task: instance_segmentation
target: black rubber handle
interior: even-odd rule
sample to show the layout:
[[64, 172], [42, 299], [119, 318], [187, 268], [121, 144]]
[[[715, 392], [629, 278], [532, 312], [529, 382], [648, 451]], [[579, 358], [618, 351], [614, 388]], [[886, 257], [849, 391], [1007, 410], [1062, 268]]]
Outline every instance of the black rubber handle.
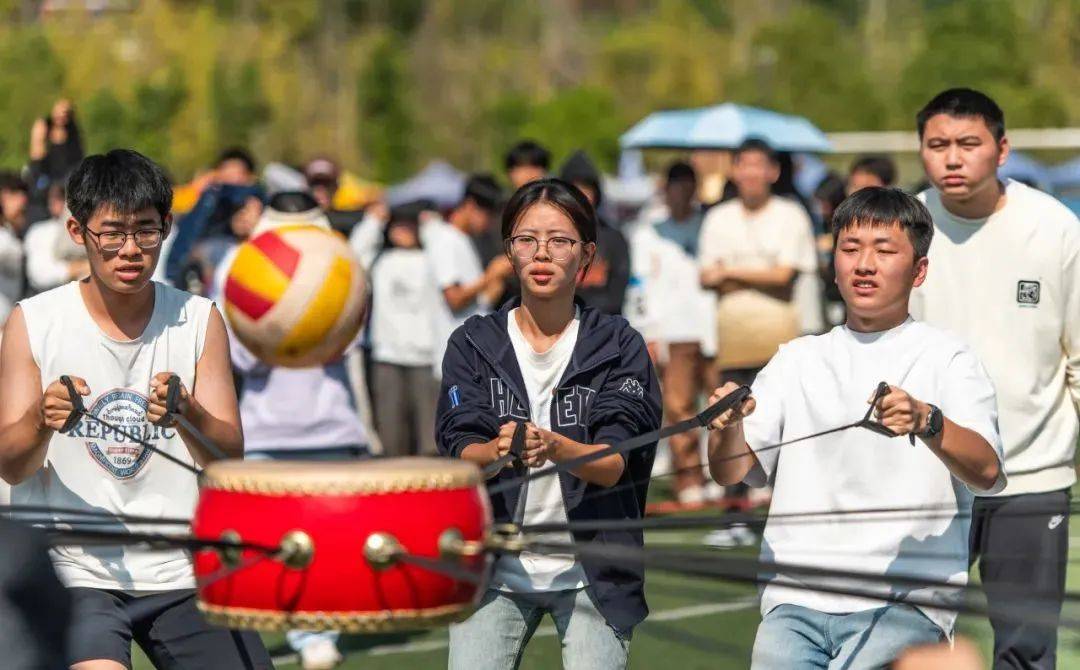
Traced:
[[697, 415], [697, 419], [700, 425], [707, 428], [711, 422], [729, 409], [740, 406], [751, 394], [751, 387], [743, 385], [738, 388], [726, 396], [707, 408]]
[[62, 375], [59, 380], [66, 388], [69, 394], [69, 398], [73, 408], [65, 422], [58, 432], [65, 434], [74, 429], [81, 419], [85, 411], [85, 407], [83, 403], [82, 397], [78, 392], [70, 376], [66, 375]]
[[167, 413], [171, 414], [175, 414], [179, 413], [179, 405], [181, 398], [181, 382], [179, 376], [174, 374], [169, 377], [167, 383], [166, 406]]
[[527, 468], [523, 460], [526, 433], [527, 429], [526, 423], [519, 421], [516, 425], [514, 433], [512, 437], [510, 448], [510, 452], [514, 457], [512, 461], [512, 466], [515, 474], [522, 475], [526, 472]]
[[174, 417], [179, 415], [179, 405], [181, 398], [181, 386], [180, 379], [177, 375], [173, 374], [166, 380], [166, 396], [165, 400], [166, 412], [162, 418], [154, 424], [162, 426], [171, 426], [175, 421]]

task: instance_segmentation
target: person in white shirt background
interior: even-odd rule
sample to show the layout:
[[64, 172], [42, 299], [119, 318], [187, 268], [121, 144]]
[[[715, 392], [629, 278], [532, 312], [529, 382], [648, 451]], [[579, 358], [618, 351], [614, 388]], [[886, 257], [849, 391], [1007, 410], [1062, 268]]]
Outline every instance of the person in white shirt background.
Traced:
[[[803, 323], [804, 314], [797, 301], [796, 288], [800, 276], [811, 276], [816, 285], [817, 260], [811, 220], [803, 207], [794, 201], [772, 194], [772, 187], [781, 174], [777, 153], [761, 139], [748, 139], [735, 151], [731, 179], [737, 189], [738, 197], [709, 209], [702, 226], [698, 250], [702, 287], [716, 292], [717, 350], [715, 364], [721, 380], [749, 384], [782, 344], [808, 330]], [[745, 486], [739, 485], [728, 492], [742, 505], [749, 504]], [[765, 503], [768, 496], [754, 493], [753, 503]], [[819, 296], [817, 306], [809, 310], [820, 313]]]
[[29, 202], [28, 186], [17, 174], [3, 172], [0, 176], [0, 324], [6, 320], [15, 303], [25, 295], [25, 278], [23, 237], [27, 226], [27, 210]]
[[[657, 221], [645, 221], [637, 227], [631, 239], [633, 274], [639, 293], [636, 305], [628, 305], [627, 318], [645, 336], [651, 356], [661, 373], [665, 423], [677, 423], [691, 417], [697, 411], [708, 367], [715, 349], [714, 296], [700, 286], [697, 269], [697, 253], [704, 211], [696, 201], [697, 179], [693, 168], [685, 162], [676, 162], [669, 167], [663, 191], [666, 209]], [[668, 439], [675, 494], [679, 503], [691, 505], [704, 502], [706, 481], [697, 431], [689, 431]]]
[[436, 348], [433, 314], [440, 299], [419, 231], [420, 208], [416, 205], [405, 205], [391, 210], [381, 248], [371, 264], [372, 306], [367, 335], [371, 352], [374, 412], [376, 427], [386, 456], [433, 455], [436, 451], [433, 435], [429, 427], [434, 424], [437, 381], [432, 369], [433, 352]]
[[51, 218], [34, 223], [27, 231], [24, 243], [26, 254], [26, 269], [29, 286], [33, 293], [45, 291], [70, 281], [82, 278], [90, 271], [85, 249], [73, 243], [66, 231], [65, 187], [61, 184], [52, 184], [47, 191], [47, 206]]
[[[847, 306], [848, 322], [823, 335], [801, 337], [783, 346], [753, 382], [752, 397], [714, 422], [718, 437], [709, 447], [710, 474], [722, 485], [742, 481], [758, 486], [772, 480], [774, 491], [761, 549], [762, 561], [778, 564], [762, 592], [760, 624], [753, 651], [753, 668], [858, 668], [887, 666], [907, 648], [951, 638], [956, 615], [953, 606], [968, 578], [967, 545], [973, 492], [996, 493], [1006, 486], [993, 386], [974, 352], [953, 335], [910, 318], [908, 308], [910, 292], [935, 270], [926, 257], [934, 233], [929, 212], [919, 201], [897, 189], [870, 187], [851, 195], [834, 213], [836, 280]], [[890, 436], [860, 428], [840, 431], [777, 450], [770, 445], [856, 420], [873, 400], [878, 422], [896, 435]], [[783, 565], [878, 576], [874, 581], [824, 580]], [[815, 590], [821, 584], [858, 589], [872, 598]], [[819, 522], [785, 523], [784, 515], [822, 513]], [[927, 580], [926, 586], [891, 583], [895, 575]], [[731, 381], [712, 395], [713, 403], [739, 387]], [[864, 512], [877, 509], [903, 509], [905, 513], [884, 517]], [[890, 384], [886, 395], [873, 397], [880, 380]], [[836, 523], [836, 514], [846, 514], [845, 523]], [[909, 594], [918, 607], [902, 602]]]
[[[1069, 549], [1070, 488], [1076, 481], [1074, 462], [1080, 419], [1080, 221], [1062, 204], [1049, 195], [1012, 180], [1000, 181], [998, 171], [1010, 154], [1003, 112], [989, 96], [970, 89], [950, 89], [933, 98], [917, 115], [921, 158], [932, 187], [920, 195], [933, 216], [937, 236], [929, 258], [936, 269], [912, 297], [912, 313], [929, 323], [953, 331], [966, 340], [985, 363], [996, 386], [1009, 486], [995, 497], [979, 497], [975, 502], [971, 547], [987, 595], [994, 632], [994, 668], [1054, 668], [1056, 663], [1057, 630], [1045, 624], [1060, 615]], [[1008, 616], [1018, 601], [1007, 596], [1021, 585], [1027, 601], [1039, 603], [1039, 616], [1023, 624]]]

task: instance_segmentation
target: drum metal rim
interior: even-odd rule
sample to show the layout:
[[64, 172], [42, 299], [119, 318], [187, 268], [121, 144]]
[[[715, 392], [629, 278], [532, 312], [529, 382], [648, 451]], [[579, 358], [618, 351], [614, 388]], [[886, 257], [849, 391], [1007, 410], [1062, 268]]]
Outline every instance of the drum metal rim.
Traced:
[[210, 623], [234, 629], [251, 629], [269, 632], [279, 632], [297, 628], [316, 631], [334, 630], [349, 633], [378, 633], [406, 631], [448, 625], [465, 620], [474, 610], [475, 606], [471, 602], [421, 609], [401, 609], [370, 612], [290, 612], [215, 605], [199, 600], [197, 604], [199, 609]]
[[445, 459], [415, 458], [404, 459], [380, 459], [344, 463], [323, 464], [321, 468], [313, 462], [269, 461], [218, 461], [205, 468], [202, 486], [204, 490], [276, 496], [297, 495], [326, 495], [337, 496], [455, 490], [477, 487], [483, 482], [480, 470], [468, 462]]

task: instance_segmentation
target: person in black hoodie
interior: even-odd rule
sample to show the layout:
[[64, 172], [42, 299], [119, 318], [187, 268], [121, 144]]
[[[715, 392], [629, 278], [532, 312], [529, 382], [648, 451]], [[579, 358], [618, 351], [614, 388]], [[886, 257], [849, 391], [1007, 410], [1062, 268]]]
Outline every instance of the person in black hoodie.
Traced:
[[[495, 313], [471, 318], [451, 336], [443, 363], [443, 377], [436, 424], [436, 440], [441, 453], [486, 467], [508, 453], [518, 422], [526, 422], [526, 437], [520, 463], [531, 470], [553, 466], [660, 427], [661, 391], [643, 339], [623, 318], [608, 315], [574, 297], [574, 289], [594, 259], [598, 224], [591, 204], [573, 185], [557, 179], [543, 179], [526, 184], [510, 199], [501, 221], [505, 247], [521, 285], [521, 294]], [[626, 668], [631, 631], [648, 613], [643, 590], [644, 569], [640, 561], [598, 559], [583, 551], [555, 555], [526, 552], [498, 557], [490, 584], [473, 616], [450, 630], [449, 667], [471, 670], [514, 668], [545, 613], [552, 615], [559, 635], [565, 667]], [[492, 492], [491, 503], [496, 521], [530, 524], [642, 518], [655, 450], [654, 444], [622, 455], [614, 454], [524, 484], [509, 466], [488, 480], [506, 490]], [[544, 535], [545, 542], [603, 549], [643, 546], [641, 530], [573, 531]]]
[[[608, 314], [621, 315], [630, 274], [631, 263], [629, 246], [622, 234], [598, 215], [597, 250], [589, 271], [582, 280], [578, 288], [578, 293], [586, 303]], [[587, 197], [594, 209], [599, 209], [602, 199], [599, 171], [585, 153], [579, 150], [570, 156], [561, 167], [560, 178], [574, 185]]]

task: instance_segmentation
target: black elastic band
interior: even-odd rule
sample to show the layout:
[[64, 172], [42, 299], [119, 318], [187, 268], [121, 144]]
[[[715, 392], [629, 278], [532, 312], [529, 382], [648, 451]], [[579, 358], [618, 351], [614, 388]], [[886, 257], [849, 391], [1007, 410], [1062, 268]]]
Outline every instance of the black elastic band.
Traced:
[[494, 495], [516, 487], [523, 483], [554, 475], [562, 471], [570, 471], [589, 463], [613, 455], [626, 453], [657, 442], [662, 439], [697, 428], [707, 427], [716, 418], [728, 410], [740, 405], [750, 396], [749, 386], [742, 386], [731, 393], [717, 401], [695, 416], [681, 422], [628, 439], [592, 453], [559, 463], [553, 467], [529, 473], [523, 476], [501, 482], [489, 487], [489, 494]]
[[70, 401], [73, 407], [66, 420], [59, 430], [60, 434], [66, 434], [72, 431], [80, 421], [82, 415], [86, 413], [82, 397], [77, 390], [70, 376], [66, 375], [62, 375], [59, 380], [66, 388], [68, 392]]

